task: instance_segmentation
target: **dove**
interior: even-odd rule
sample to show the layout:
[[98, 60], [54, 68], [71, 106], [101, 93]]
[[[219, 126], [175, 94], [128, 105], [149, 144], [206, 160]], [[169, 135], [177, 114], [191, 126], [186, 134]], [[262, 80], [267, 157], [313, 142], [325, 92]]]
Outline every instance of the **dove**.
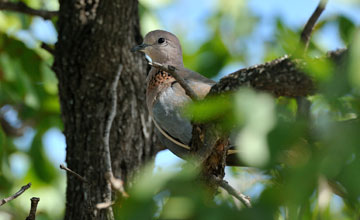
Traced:
[[[172, 152], [180, 158], [186, 158], [190, 151], [190, 144], [192, 136], [192, 125], [190, 120], [182, 115], [182, 110], [188, 103], [192, 101], [180, 84], [175, 79], [172, 75], [167, 72], [152, 66], [146, 80], [146, 104], [156, 128], [156, 134], [159, 138], [161, 143]], [[140, 51], [150, 58], [151, 62], [158, 63], [165, 66], [171, 66], [175, 67], [177, 72], [197, 95], [199, 99], [203, 99], [208, 93], [215, 82], [198, 73], [184, 67], [182, 49], [179, 39], [172, 33], [162, 30], [155, 30], [148, 33], [144, 38], [143, 43], [132, 48], [132, 52]], [[227, 165], [239, 165], [235, 150], [228, 150]]]

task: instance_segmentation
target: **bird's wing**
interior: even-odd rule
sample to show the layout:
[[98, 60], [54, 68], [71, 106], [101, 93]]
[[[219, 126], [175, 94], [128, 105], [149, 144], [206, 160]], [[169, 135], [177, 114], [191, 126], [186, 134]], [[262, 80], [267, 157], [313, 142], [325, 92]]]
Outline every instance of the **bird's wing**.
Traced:
[[[192, 126], [190, 120], [184, 117], [182, 113], [183, 107], [191, 100], [186, 94], [180, 84], [175, 81], [165, 88], [158, 95], [154, 101], [152, 107], [152, 113], [155, 125], [163, 136], [180, 147], [182, 148], [189, 149], [189, 145], [192, 135]], [[178, 73], [183, 77], [188, 84], [200, 98], [205, 97], [214, 82], [199, 74], [183, 68], [184, 69], [178, 69]]]
[[[189, 145], [192, 137], [192, 126], [190, 120], [183, 116], [183, 107], [192, 100], [187, 96], [184, 90], [178, 82], [174, 82], [161, 92], [157, 97], [152, 106], [152, 114], [155, 126], [157, 127], [158, 132], [158, 136], [163, 144], [174, 153], [180, 157], [184, 157], [190, 149]], [[179, 72], [188, 84], [200, 98], [204, 98], [208, 93], [212, 86], [215, 82], [197, 73], [188, 70]], [[230, 155], [236, 152], [233, 150], [229, 150], [228, 154]], [[231, 162], [232, 166], [237, 163]], [[231, 157], [231, 160], [235, 160]]]

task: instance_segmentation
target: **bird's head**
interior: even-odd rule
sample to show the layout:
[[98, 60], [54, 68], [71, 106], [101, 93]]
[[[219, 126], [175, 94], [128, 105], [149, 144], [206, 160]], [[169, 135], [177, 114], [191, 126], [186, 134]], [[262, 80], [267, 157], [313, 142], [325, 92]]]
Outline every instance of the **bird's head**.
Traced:
[[143, 43], [131, 49], [132, 52], [139, 51], [144, 52], [152, 61], [157, 63], [170, 65], [177, 66], [183, 66], [182, 49], [179, 41], [177, 37], [173, 34], [169, 32], [161, 30], [155, 30], [146, 34]]

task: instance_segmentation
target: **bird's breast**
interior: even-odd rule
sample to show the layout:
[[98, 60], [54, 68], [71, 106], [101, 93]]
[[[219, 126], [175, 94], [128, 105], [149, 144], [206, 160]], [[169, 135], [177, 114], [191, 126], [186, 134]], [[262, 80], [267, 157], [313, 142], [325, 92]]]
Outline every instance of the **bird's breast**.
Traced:
[[176, 80], [168, 73], [164, 71], [159, 70], [153, 75], [149, 77], [151, 77], [148, 84], [148, 89], [155, 89], [161, 85], [163, 84], [170, 83]]

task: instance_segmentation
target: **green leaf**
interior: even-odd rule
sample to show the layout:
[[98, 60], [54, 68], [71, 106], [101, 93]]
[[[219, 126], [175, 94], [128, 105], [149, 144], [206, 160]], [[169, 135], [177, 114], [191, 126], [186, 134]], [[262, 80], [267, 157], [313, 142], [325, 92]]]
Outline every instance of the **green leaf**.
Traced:
[[228, 95], [223, 95], [219, 96], [207, 97], [206, 99], [193, 103], [192, 103], [185, 107], [184, 112], [185, 116], [197, 122], [203, 122], [212, 121], [216, 120], [223, 119], [224, 116], [233, 114], [232, 113], [232, 98]]
[[356, 89], [360, 90], [360, 61], [359, 63], [360, 57], [360, 30], [358, 30], [354, 35], [354, 42], [350, 50], [350, 64], [349, 80], [350, 84], [354, 86]]
[[356, 26], [353, 22], [353, 21], [348, 18], [344, 16], [340, 16], [338, 17], [339, 29], [341, 38], [346, 45], [350, 44], [351, 43], [353, 38], [353, 34], [355, 30]]
[[54, 167], [51, 162], [47, 158], [43, 149], [42, 141], [42, 137], [44, 133], [45, 132], [39, 131], [38, 131], [33, 140], [29, 153], [32, 162], [32, 166], [38, 178], [44, 182], [48, 183], [55, 179], [57, 173]]

